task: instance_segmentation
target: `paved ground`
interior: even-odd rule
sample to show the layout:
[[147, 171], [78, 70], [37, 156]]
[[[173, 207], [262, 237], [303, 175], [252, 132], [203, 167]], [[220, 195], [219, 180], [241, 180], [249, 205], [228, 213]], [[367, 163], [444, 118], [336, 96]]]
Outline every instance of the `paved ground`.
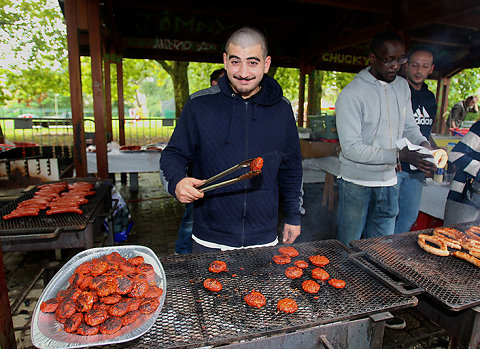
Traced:
[[[157, 174], [139, 174], [140, 191], [136, 194], [130, 193], [127, 186], [121, 185], [118, 176], [116, 185], [127, 202], [130, 212], [135, 223], [128, 239], [124, 244], [135, 244], [148, 246], [159, 255], [173, 254], [179, 223], [183, 214], [183, 206], [167, 195], [162, 188]], [[13, 316], [18, 348], [31, 348], [29, 325], [31, 316], [37, 300], [45, 286], [44, 278], [49, 276], [48, 271], [53, 272], [79, 251], [75, 250], [63, 250], [61, 258], [58, 262], [53, 251], [10, 253], [4, 253], [4, 262], [12, 309], [16, 308]], [[406, 319], [407, 327], [403, 330], [394, 330], [386, 329], [384, 340], [384, 348], [448, 348], [448, 339], [442, 330], [429, 321], [415, 309], [400, 310], [396, 315]], [[304, 219], [306, 231], [303, 239], [329, 238], [335, 233], [334, 218], [335, 213], [323, 208], [318, 204], [321, 200], [313, 200], [321, 195], [322, 185], [305, 185], [305, 193], [307, 214]], [[96, 244], [101, 245], [104, 238], [103, 232], [96, 237]], [[318, 222], [319, 218], [326, 223], [319, 227]], [[47, 268], [47, 272], [41, 273], [43, 267]]]

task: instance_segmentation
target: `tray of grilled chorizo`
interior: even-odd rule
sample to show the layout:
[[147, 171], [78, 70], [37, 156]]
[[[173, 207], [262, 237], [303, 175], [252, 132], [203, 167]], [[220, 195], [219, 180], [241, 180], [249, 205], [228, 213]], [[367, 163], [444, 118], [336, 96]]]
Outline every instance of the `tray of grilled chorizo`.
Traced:
[[152, 250], [143, 246], [131, 245], [89, 249], [77, 254], [60, 269], [44, 289], [35, 307], [31, 325], [32, 344], [39, 348], [74, 348], [121, 343], [137, 338], [149, 330], [160, 313], [165, 300], [166, 290], [166, 278], [162, 264]]

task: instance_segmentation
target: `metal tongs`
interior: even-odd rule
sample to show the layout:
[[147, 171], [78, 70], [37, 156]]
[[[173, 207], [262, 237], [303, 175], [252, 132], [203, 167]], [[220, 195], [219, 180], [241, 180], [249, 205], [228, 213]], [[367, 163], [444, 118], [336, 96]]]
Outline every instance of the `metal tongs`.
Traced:
[[253, 158], [251, 159], [245, 160], [234, 166], [216, 175], [209, 178], [200, 186], [197, 189], [202, 192], [206, 192], [215, 189], [228, 185], [236, 183], [244, 180], [252, 178], [256, 176], [262, 172], [259, 170], [252, 170], [235, 178], [208, 186], [207, 185], [235, 171], [241, 168], [251, 167], [251, 163], [257, 158]]

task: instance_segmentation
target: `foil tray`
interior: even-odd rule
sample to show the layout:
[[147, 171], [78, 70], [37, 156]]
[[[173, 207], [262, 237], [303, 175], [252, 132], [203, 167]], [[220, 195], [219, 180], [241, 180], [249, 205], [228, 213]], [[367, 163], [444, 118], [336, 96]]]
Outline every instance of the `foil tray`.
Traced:
[[[152, 327], [161, 311], [165, 300], [167, 283], [164, 270], [162, 265], [153, 251], [147, 247], [135, 245], [130, 245], [88, 249], [77, 254], [58, 271], [41, 294], [34, 310], [31, 326], [31, 337], [32, 343], [35, 347], [44, 349], [63, 348], [81, 348], [90, 346], [114, 344], [130, 341], [144, 334]], [[122, 327], [120, 331], [112, 335], [105, 335], [101, 334], [92, 336], [84, 336], [66, 333], [63, 329], [63, 325], [56, 321], [54, 313], [44, 313], [40, 311], [40, 304], [49, 299], [55, 297], [60, 290], [65, 289], [69, 286], [68, 280], [70, 276], [80, 264], [86, 261], [106, 255], [113, 252], [118, 252], [122, 257], [129, 258], [139, 255], [144, 257], [145, 263], [149, 263], [153, 266], [155, 273], [155, 284], [164, 290], [160, 299], [160, 305], [154, 313], [145, 315], [144, 313], [132, 324], [126, 327]]]

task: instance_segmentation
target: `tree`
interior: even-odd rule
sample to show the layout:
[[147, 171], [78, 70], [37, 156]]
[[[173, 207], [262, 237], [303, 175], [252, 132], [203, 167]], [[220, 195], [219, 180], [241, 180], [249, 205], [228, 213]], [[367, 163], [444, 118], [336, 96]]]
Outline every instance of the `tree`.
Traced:
[[0, 14], [0, 88], [2, 92], [0, 98], [30, 103], [35, 101], [40, 102], [49, 94], [64, 94], [69, 92], [68, 85], [66, 37], [66, 29], [57, 2], [53, 0], [2, 0]]
[[174, 91], [175, 107], [175, 115], [177, 119], [180, 115], [182, 110], [189, 96], [188, 66], [189, 62], [166, 61], [162, 60], [156, 60], [170, 76], [173, 82]]

